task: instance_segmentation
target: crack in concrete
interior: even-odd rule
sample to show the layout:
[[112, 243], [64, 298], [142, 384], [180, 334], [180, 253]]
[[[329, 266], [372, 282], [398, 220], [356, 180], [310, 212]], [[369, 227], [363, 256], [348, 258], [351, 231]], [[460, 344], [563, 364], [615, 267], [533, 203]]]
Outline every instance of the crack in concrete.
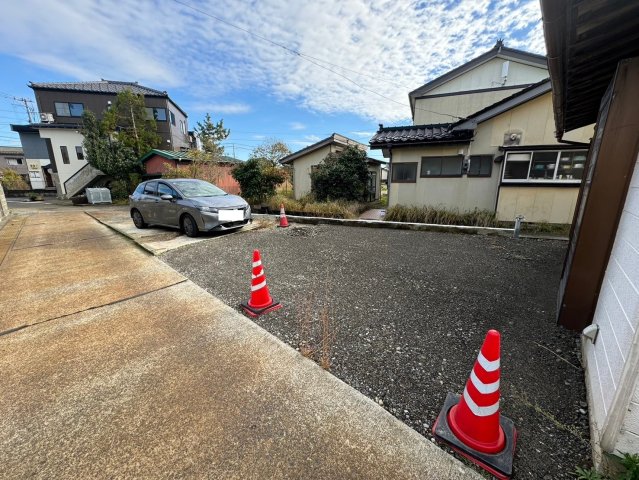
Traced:
[[172, 284], [164, 286], [151, 290], [103, 304], [93, 306], [56, 317], [54, 317], [30, 324], [21, 325], [4, 331], [0, 331], [0, 337], [31, 327], [46, 323], [81, 313], [108, 306], [114, 305], [134, 299], [175, 286], [190, 280], [187, 279], [183, 279]]
[[76, 240], [47, 243], [34, 245], [20, 248], [15, 248], [11, 250], [18, 251], [28, 249], [41, 247], [46, 246], [57, 245], [71, 243], [75, 243], [92, 240], [108, 237], [113, 237], [117, 235], [114, 233], [109, 233], [109, 234], [92, 237], [81, 238]]

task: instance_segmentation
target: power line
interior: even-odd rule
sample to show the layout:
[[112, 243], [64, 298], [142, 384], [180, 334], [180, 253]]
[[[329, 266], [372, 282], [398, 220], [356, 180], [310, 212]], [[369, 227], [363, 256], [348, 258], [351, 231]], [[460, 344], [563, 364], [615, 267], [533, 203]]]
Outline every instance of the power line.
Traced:
[[[341, 77], [361, 89], [368, 92], [399, 105], [410, 108], [411, 106], [386, 96], [378, 92], [363, 86], [345, 75], [317, 62], [318, 61], [346, 70], [354, 71], [333, 63], [308, 55], [249, 30], [241, 27], [230, 22], [184, 2], [180, 0], [172, 0], [176, 3], [193, 10], [231, 27], [241, 31], [261, 40], [283, 49], [288, 53], [303, 59], [323, 69]], [[462, 119], [462, 117], [446, 113], [438, 112], [415, 106], [415, 109], [444, 116], [448, 116], [457, 119]], [[383, 82], [384, 80], [378, 77], [362, 74]]]

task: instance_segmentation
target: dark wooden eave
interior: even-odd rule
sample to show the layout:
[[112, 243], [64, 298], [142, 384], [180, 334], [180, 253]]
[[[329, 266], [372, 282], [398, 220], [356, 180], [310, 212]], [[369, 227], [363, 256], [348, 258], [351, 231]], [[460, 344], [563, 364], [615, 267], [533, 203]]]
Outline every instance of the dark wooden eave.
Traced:
[[639, 56], [639, 2], [624, 0], [541, 0], [541, 4], [549, 69], [551, 76], [557, 139], [561, 139], [564, 133], [596, 122], [600, 101], [615, 72], [619, 60]]

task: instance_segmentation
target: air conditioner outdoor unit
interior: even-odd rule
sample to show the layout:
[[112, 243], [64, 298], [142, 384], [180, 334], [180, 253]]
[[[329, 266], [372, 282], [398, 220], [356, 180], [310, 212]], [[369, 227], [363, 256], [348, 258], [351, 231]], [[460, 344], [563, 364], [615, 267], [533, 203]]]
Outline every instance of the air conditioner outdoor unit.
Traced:
[[51, 113], [40, 113], [40, 119], [42, 123], [52, 123], [54, 120], [53, 114]]

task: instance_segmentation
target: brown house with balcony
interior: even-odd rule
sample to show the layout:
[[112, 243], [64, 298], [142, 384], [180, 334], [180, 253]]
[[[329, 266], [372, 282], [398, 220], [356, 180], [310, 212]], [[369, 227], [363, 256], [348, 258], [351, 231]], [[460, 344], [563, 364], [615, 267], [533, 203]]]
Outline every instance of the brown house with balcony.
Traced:
[[115, 101], [117, 94], [125, 90], [129, 90], [144, 97], [148, 115], [156, 120], [157, 131], [162, 139], [162, 148], [176, 151], [188, 149], [190, 145], [188, 130], [187, 115], [178, 105], [173, 102], [166, 91], [161, 91], [140, 85], [136, 82], [128, 82], [105, 80], [87, 82], [55, 82], [29, 83], [35, 94], [38, 110], [41, 115], [41, 121], [58, 124], [71, 124], [76, 125], [80, 123], [83, 110], [91, 110], [99, 119], [105, 110]]
[[[99, 180], [104, 175], [87, 163], [83, 146], [83, 137], [80, 127], [82, 113], [86, 110], [91, 110], [99, 119], [117, 97], [118, 93], [128, 90], [143, 96], [148, 115], [156, 120], [157, 132], [161, 139], [162, 148], [168, 151], [184, 151], [191, 147], [191, 139], [188, 133], [187, 115], [169, 96], [167, 92], [154, 89], [140, 85], [136, 82], [101, 80], [86, 82], [58, 82], [36, 83], [32, 82], [28, 85], [33, 89], [40, 114], [40, 122], [29, 125], [12, 125], [12, 129], [20, 134], [22, 143], [28, 142], [36, 147], [34, 151], [46, 151], [46, 159], [39, 159], [50, 161], [53, 179], [59, 196], [68, 198], [79, 193]], [[27, 161], [36, 159], [27, 157]]]

